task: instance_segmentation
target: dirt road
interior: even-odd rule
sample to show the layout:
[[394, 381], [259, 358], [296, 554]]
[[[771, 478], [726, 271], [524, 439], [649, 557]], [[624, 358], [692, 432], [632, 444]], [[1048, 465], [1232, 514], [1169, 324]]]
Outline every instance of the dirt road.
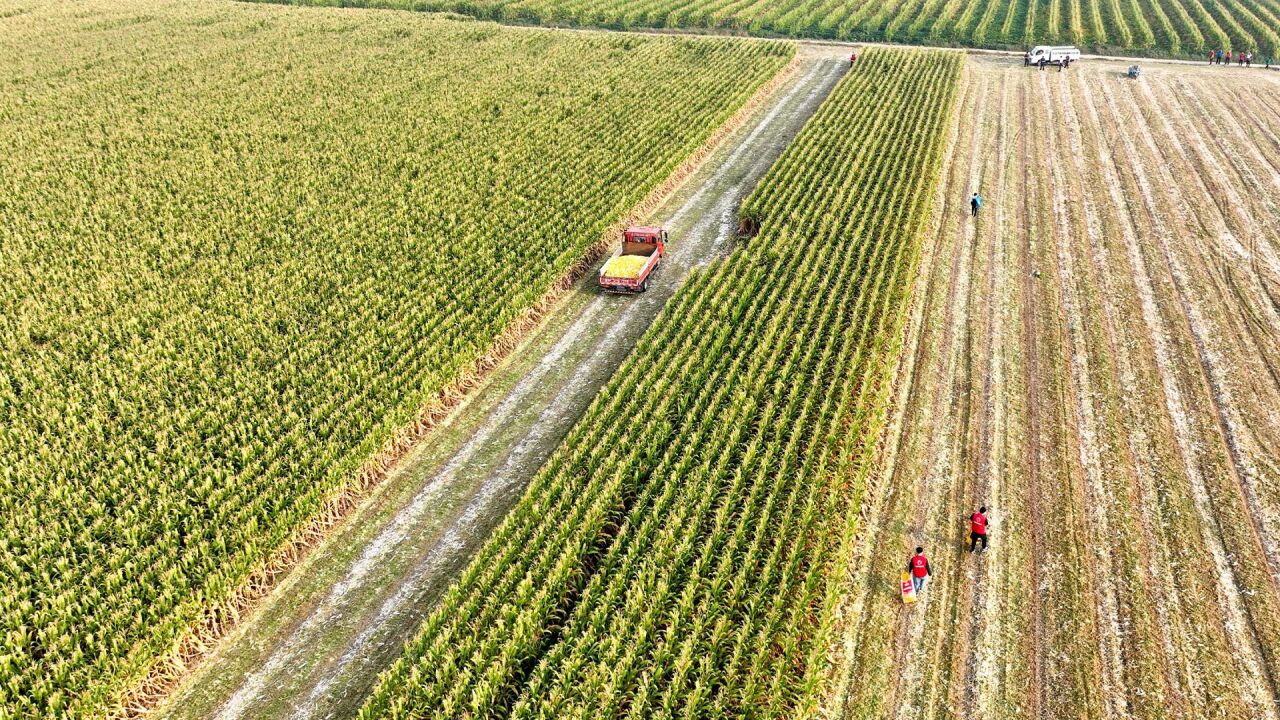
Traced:
[[668, 257], [648, 294], [636, 297], [605, 296], [595, 290], [590, 272], [532, 338], [429, 442], [423, 444], [351, 519], [285, 580], [264, 606], [229, 637], [208, 661], [175, 692], [157, 715], [168, 718], [343, 718], [353, 716], [382, 669], [392, 662], [440, 593], [503, 514], [692, 268], [730, 250], [737, 206], [847, 69], [845, 49], [800, 47], [802, 66], [651, 220], [666, 225], [672, 238]]
[[[831, 715], [853, 718], [1048, 717], [1277, 718], [1280, 674], [1280, 129], [1280, 76], [1256, 70], [1151, 63], [1137, 82], [1123, 77], [1125, 63], [1089, 60], [1063, 73], [1023, 68], [1017, 61], [972, 56], [941, 197], [934, 248], [922, 265], [898, 387], [896, 415], [864, 514], [863, 542], [852, 559]], [[903, 608], [895, 585], [915, 545], [929, 552], [935, 573], [920, 605]], [[990, 507], [992, 549], [982, 556], [968, 554], [967, 517], [982, 503]], [[966, 199], [977, 189], [987, 198], [979, 217], [971, 219]]]

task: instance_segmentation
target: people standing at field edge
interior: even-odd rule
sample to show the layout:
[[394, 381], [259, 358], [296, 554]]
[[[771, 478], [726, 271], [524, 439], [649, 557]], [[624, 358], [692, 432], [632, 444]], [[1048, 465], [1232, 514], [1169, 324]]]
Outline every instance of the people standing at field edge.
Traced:
[[1251, 52], [1246, 55], [1246, 67], [1251, 68], [1253, 55]]
[[982, 199], [978, 192], [974, 192], [970, 202], [971, 208], [971, 216], [977, 216], [982, 204]]
[[973, 553], [978, 543], [982, 543], [980, 552], [986, 552], [988, 545], [987, 535], [988, 529], [988, 521], [985, 515], [987, 510], [985, 506], [981, 506], [978, 512], [972, 514], [969, 518], [971, 529], [969, 553]]
[[922, 592], [927, 577], [931, 575], [931, 569], [922, 547], [916, 547], [916, 553], [908, 562], [907, 569], [911, 574], [914, 592], [918, 595]]

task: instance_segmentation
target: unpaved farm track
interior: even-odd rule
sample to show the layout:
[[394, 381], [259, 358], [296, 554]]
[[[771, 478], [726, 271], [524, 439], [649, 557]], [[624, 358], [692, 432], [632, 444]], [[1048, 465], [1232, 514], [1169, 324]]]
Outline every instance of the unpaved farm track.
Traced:
[[800, 66], [757, 112], [651, 220], [667, 226], [672, 238], [669, 253], [649, 293], [636, 297], [605, 296], [596, 291], [589, 273], [542, 328], [465, 408], [412, 456], [378, 494], [287, 579], [260, 610], [229, 637], [201, 669], [192, 674], [157, 713], [164, 718], [342, 718], [354, 716], [381, 670], [394, 661], [435, 600], [522, 491], [527, 482], [627, 354], [690, 269], [730, 250], [738, 205], [843, 74], [847, 66], [844, 49], [800, 47]]
[[[828, 716], [852, 718], [1279, 718], [1280, 668], [1280, 129], [1280, 77], [1258, 71], [1159, 64], [1145, 67], [1140, 81], [1126, 79], [1122, 63], [1090, 60], [1064, 73], [1027, 69], [1008, 60], [972, 56], [946, 170], [932, 254], [924, 258], [896, 390], [899, 399], [865, 509], [862, 543], [852, 558]], [[925, 546], [935, 571], [919, 605], [902, 607], [896, 581], [915, 545]], [[992, 546], [984, 556], [967, 554], [967, 517], [980, 503], [989, 506]], [[966, 198], [977, 188], [987, 200], [979, 219], [970, 219]]]

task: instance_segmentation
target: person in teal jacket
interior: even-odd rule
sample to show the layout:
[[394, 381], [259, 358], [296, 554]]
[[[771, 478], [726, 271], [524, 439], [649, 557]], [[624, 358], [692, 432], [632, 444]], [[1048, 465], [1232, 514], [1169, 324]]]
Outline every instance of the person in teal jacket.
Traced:
[[976, 191], [972, 197], [970, 202], [971, 208], [971, 216], [977, 216], [978, 212], [982, 205], [982, 198]]

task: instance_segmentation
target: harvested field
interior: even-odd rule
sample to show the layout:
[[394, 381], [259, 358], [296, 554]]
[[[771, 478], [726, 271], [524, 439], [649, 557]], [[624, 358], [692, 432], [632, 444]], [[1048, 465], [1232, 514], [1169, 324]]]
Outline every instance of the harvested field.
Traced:
[[[1155, 64], [1131, 81], [1117, 63], [1087, 62], [1064, 73], [1039, 72], [1001, 61], [971, 58], [940, 196], [933, 251], [923, 260], [898, 380], [895, 411], [868, 494], [862, 538], [851, 560], [829, 707], [832, 717], [1276, 718], [1280, 662], [1280, 257], [1280, 132], [1280, 75], [1255, 71]], [[897, 576], [917, 543], [928, 551], [935, 572], [921, 604], [903, 609], [896, 590]], [[989, 506], [992, 546], [984, 556], [967, 554], [967, 516], [981, 504]], [[978, 189], [987, 199], [978, 219], [969, 217], [968, 197]]]

